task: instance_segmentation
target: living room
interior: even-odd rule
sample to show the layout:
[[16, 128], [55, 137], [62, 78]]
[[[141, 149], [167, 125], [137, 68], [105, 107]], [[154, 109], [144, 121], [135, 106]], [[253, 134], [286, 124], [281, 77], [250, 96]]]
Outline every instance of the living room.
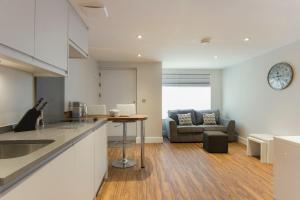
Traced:
[[[151, 111], [152, 115], [147, 123], [149, 131], [146, 135], [146, 143], [153, 143], [148, 146], [149, 163], [161, 163], [153, 165], [143, 181], [144, 185], [149, 183], [148, 192], [135, 194], [131, 192], [126, 193], [133, 199], [139, 199], [147, 196], [157, 199], [176, 199], [172, 191], [176, 191], [180, 199], [295, 199], [298, 190], [293, 187], [288, 187], [287, 180], [294, 182], [295, 178], [282, 176], [283, 169], [293, 170], [279, 164], [280, 172], [274, 172], [275, 152], [274, 136], [297, 136], [298, 124], [297, 94], [298, 82], [296, 75], [299, 61], [297, 54], [300, 47], [296, 34], [300, 31], [298, 26], [291, 25], [297, 19], [292, 17], [297, 3], [284, 3], [284, 10], [278, 17], [273, 14], [282, 7], [282, 3], [273, 1], [267, 13], [267, 17], [262, 17], [266, 11], [264, 6], [254, 2], [242, 8], [248, 14], [245, 18], [233, 20], [238, 14], [234, 12], [229, 17], [233, 24], [225, 23], [229, 28], [224, 31], [219, 30], [198, 38], [198, 45], [197, 53], [188, 48], [194, 44], [195, 40], [188, 44], [173, 43], [178, 49], [171, 55], [165, 56], [162, 63], [153, 62], [152, 69], [156, 71], [156, 75], [149, 73], [147, 77], [150, 81], [146, 85], [151, 85], [151, 92], [143, 90], [144, 94], [137, 93], [137, 105], [139, 112], [144, 109], [139, 109], [139, 105], [147, 107], [150, 103], [152, 108], [143, 113]], [[216, 122], [218, 126], [222, 125], [219, 119], [231, 121], [233, 129], [232, 138], [226, 142], [227, 148], [221, 148], [222, 153], [208, 153], [203, 147], [203, 134], [210, 129], [195, 130], [179, 133], [182, 137], [173, 138], [169, 134], [168, 126], [170, 115], [167, 111], [182, 110], [174, 115], [176, 130], [187, 127], [180, 127], [177, 114], [188, 114], [197, 115], [197, 111], [206, 110], [216, 111]], [[150, 49], [145, 46], [144, 52], [138, 55], [138, 64], [130, 61], [118, 61], [100, 62], [101, 69], [108, 70], [125, 69], [136, 69], [137, 88], [146, 78], [139, 72], [143, 66], [143, 59], [147, 60]], [[113, 194], [119, 191], [118, 183], [125, 183], [124, 188], [130, 190], [129, 181], [135, 181], [131, 184], [140, 187], [135, 178], [131, 179], [124, 178], [119, 181], [107, 183], [102, 197], [121, 197]], [[150, 42], [148, 34], [139, 32], [136, 36], [138, 48]], [[194, 122], [191, 116], [191, 123], [184, 126], [203, 126], [202, 122]], [[129, 169], [125, 174], [139, 177], [141, 174]], [[132, 147], [127, 149], [130, 156], [134, 155], [138, 149]], [[213, 130], [227, 134], [228, 123], [224, 128]], [[219, 7], [219, 11], [223, 13], [227, 11], [228, 7], [223, 5]], [[278, 69], [292, 69], [292, 76]], [[158, 132], [157, 127], [162, 127], [164, 140]], [[217, 143], [207, 150], [216, 152], [215, 146], [221, 144]], [[213, 166], [210, 162], [223, 163], [223, 166]], [[173, 168], [171, 173], [166, 174], [166, 166]], [[120, 92], [126, 89], [114, 87], [114, 91]], [[160, 178], [152, 176], [153, 172], [164, 176]], [[214, 26], [209, 25], [207, 30], [218, 29]], [[200, 188], [204, 188], [213, 193], [207, 194]], [[161, 188], [153, 188], [152, 184], [159, 184]], [[194, 174], [194, 179], [192, 184], [188, 180], [193, 178], [190, 173]], [[156, 118], [163, 118], [161, 125]], [[146, 96], [152, 94], [150, 102]], [[152, 145], [163, 142], [162, 146]], [[161, 72], [161, 80], [156, 79]], [[239, 27], [240, 31], [235, 30], [234, 26]], [[158, 68], [160, 64], [162, 68], [160, 73]], [[205, 181], [199, 181], [206, 175]], [[245, 8], [252, 8], [252, 13]], [[289, 11], [289, 16], [282, 14]], [[138, 126], [136, 134], [140, 135]], [[247, 149], [247, 140], [249, 136], [249, 144]], [[113, 148], [111, 154], [117, 153]], [[166, 42], [172, 40], [165, 37]], [[185, 168], [186, 173], [179, 170]], [[171, 176], [179, 176], [173, 180]], [[286, 77], [281, 81], [281, 75]], [[206, 162], [204, 166], [199, 161]], [[275, 182], [276, 176], [280, 181]], [[271, 149], [268, 153], [264, 149]], [[118, 170], [112, 169], [114, 174]], [[111, 179], [118, 179], [117, 175]], [[267, 147], [269, 141], [273, 142]], [[218, 174], [220, 169], [223, 174]], [[232, 174], [233, 169], [237, 172]], [[152, 104], [154, 98], [156, 103]], [[188, 177], [186, 181], [183, 177]], [[166, 182], [164, 186], [160, 184]], [[189, 187], [183, 186], [189, 184]]]
[[0, 2], [0, 97], [0, 200], [7, 200], [55, 200], [116, 200], [160, 200], [178, 199], [187, 200], [222, 200], [298, 200], [300, 195], [300, 164], [299, 160], [300, 150], [299, 96], [300, 82], [298, 74], [300, 67], [300, 20], [299, 16], [300, 0], [257, 0], [247, 1], [229, 0], [225, 1], [209, 0], [132, 0], [120, 1], [98, 0], [5, 0]]

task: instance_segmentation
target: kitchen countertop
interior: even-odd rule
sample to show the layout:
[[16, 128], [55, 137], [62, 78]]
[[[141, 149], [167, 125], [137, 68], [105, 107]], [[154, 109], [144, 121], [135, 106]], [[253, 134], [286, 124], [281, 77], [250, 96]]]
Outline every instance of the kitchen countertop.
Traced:
[[50, 125], [45, 128], [33, 131], [22, 132], [16, 133], [12, 132], [0, 134], [0, 141], [7, 140], [54, 140], [56, 141], [50, 144], [27, 155], [19, 157], [7, 159], [0, 159], [0, 192], [2, 192], [25, 177], [32, 173], [39, 168], [76, 143], [107, 122], [107, 119], [101, 119], [95, 122], [91, 120], [83, 122], [67, 122]]
[[294, 145], [299, 146], [300, 146], [300, 136], [276, 136], [273, 138], [278, 139], [282, 141], [287, 142]]

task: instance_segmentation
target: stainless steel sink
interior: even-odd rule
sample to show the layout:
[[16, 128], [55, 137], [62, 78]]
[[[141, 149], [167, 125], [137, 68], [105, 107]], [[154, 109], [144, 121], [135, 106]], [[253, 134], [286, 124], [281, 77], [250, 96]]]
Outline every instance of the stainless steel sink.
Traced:
[[56, 140], [7, 140], [3, 141], [0, 141], [0, 159], [4, 159], [13, 158], [24, 156], [29, 154], [50, 144], [54, 142]]

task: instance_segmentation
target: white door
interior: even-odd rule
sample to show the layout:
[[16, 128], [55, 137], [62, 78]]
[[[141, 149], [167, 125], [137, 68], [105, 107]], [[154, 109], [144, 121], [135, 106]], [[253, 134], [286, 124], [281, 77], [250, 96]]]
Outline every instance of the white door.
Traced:
[[[107, 110], [111, 109], [116, 108], [116, 104], [131, 104], [136, 102], [137, 94], [136, 96], [137, 88], [136, 84], [137, 80], [137, 73], [135, 69], [103, 69], [99, 72], [101, 72], [101, 104], [105, 104], [107, 106]], [[110, 123], [108, 126], [108, 136], [122, 136], [122, 125], [114, 123]], [[128, 123], [127, 132], [127, 136], [136, 136], [136, 123]]]

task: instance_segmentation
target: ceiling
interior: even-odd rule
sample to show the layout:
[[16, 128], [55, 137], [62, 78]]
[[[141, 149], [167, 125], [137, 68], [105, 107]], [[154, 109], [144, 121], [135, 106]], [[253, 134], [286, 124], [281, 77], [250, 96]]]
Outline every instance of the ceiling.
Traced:
[[[235, 64], [285, 45], [300, 39], [300, 18], [299, 14], [300, 6], [300, 0], [183, 0], [100, 0], [107, 9], [109, 16], [105, 16], [103, 9], [84, 9], [78, 6], [82, 16], [89, 27], [89, 42], [90, 54], [99, 61], [122, 61], [135, 62], [162, 61], [163, 67], [178, 68], [221, 68]], [[199, 42], [205, 37], [211, 37], [211, 43], [205, 46]], [[80, 5], [94, 0], [72, 0], [75, 4]], [[144, 37], [141, 41], [135, 37], [140, 34]], [[247, 42], [243, 41], [245, 37], [252, 38]], [[140, 53], [141, 57], [136, 56]]]

